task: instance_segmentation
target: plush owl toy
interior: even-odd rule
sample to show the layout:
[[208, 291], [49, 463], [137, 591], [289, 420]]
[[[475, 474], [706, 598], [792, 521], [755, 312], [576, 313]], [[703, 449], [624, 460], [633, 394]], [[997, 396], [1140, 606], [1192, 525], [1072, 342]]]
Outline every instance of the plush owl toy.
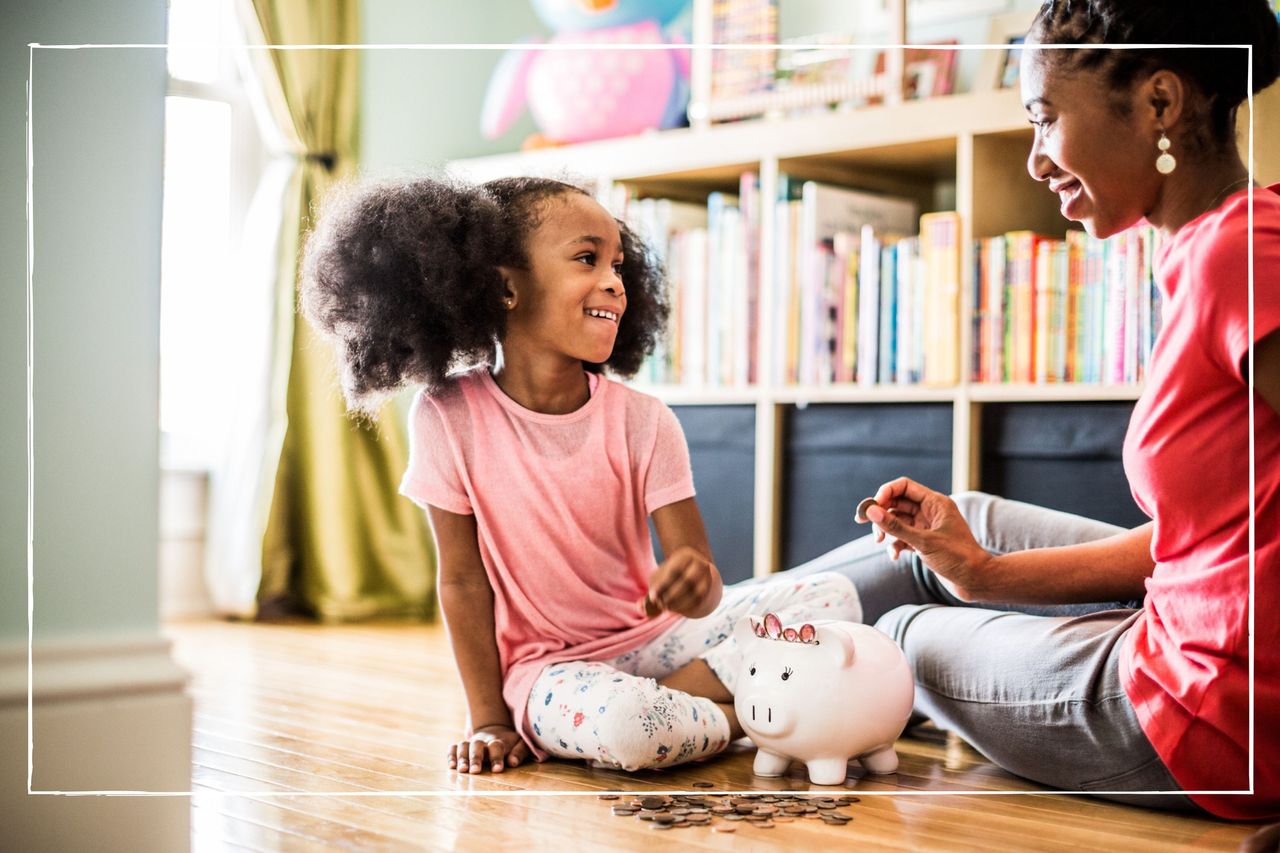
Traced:
[[[482, 133], [491, 140], [506, 132], [523, 112], [526, 102], [544, 137], [538, 144], [563, 144], [629, 135], [650, 129], [684, 126], [689, 93], [689, 54], [687, 49], [655, 50], [528, 50], [516, 48], [504, 54], [490, 81], [482, 114]], [[533, 0], [534, 9], [542, 21], [555, 31], [549, 44], [656, 44], [688, 41], [692, 0]]]

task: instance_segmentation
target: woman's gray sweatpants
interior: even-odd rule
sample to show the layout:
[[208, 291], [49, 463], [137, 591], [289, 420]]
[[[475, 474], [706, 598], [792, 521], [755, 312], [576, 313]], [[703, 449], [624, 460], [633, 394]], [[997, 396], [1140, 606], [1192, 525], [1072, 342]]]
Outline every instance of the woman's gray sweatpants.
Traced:
[[[865, 621], [890, 635], [905, 650], [916, 679], [915, 712], [956, 733], [998, 765], [1018, 775], [1046, 785], [1155, 808], [1202, 811], [1184, 794], [1146, 795], [1125, 792], [1181, 791], [1145, 736], [1119, 679], [1119, 658], [1123, 637], [1139, 616], [1140, 601], [1058, 606], [1031, 606], [962, 602], [910, 551], [891, 561], [884, 545], [868, 534], [789, 572], [799, 575], [834, 570], [852, 579], [859, 594]], [[1121, 532], [1122, 528], [1090, 519], [975, 492], [953, 496], [979, 543], [994, 554], [1097, 540]]]

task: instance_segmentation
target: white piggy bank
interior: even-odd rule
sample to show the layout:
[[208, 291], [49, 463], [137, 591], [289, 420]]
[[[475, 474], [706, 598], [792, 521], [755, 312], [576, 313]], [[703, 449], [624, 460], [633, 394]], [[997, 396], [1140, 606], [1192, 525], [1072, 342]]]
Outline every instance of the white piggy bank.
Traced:
[[836, 785], [845, 781], [848, 761], [856, 757], [870, 773], [892, 773], [899, 766], [894, 743], [905, 727], [913, 706], [914, 682], [905, 655], [889, 637], [870, 626], [844, 621], [820, 621], [784, 630], [775, 614], [767, 614], [762, 623], [747, 615], [738, 622], [734, 631], [743, 657], [734, 703], [739, 722], [758, 748], [753, 770], [758, 776], [783, 776], [792, 758], [804, 763], [813, 784]]

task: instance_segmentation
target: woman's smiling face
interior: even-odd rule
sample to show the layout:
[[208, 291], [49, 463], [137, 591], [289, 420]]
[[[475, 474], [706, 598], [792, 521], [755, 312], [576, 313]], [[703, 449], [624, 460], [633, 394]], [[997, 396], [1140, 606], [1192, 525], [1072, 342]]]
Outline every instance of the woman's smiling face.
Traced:
[[1036, 50], [1038, 42], [1029, 37], [1021, 56], [1020, 80], [1022, 101], [1036, 132], [1026, 167], [1034, 179], [1047, 182], [1049, 189], [1058, 195], [1064, 218], [1081, 222], [1092, 236], [1106, 238], [1135, 224], [1150, 210], [1159, 192], [1159, 174], [1154, 167], [1157, 133], [1137, 118], [1142, 111], [1132, 109], [1124, 116], [1115, 107], [1113, 98], [1133, 99], [1140, 85], [1128, 93], [1108, 92], [1103, 75], [1095, 70], [1071, 71], [1062, 50]]

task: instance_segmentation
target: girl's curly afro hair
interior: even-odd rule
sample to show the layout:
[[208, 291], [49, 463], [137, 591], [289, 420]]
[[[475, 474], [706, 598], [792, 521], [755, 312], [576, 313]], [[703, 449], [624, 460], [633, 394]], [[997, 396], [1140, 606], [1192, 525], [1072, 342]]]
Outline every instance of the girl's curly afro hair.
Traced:
[[[304, 249], [300, 283], [300, 310], [316, 330], [336, 344], [343, 390], [350, 410], [371, 414], [386, 396], [411, 383], [434, 393], [456, 368], [492, 361], [506, 329], [505, 288], [498, 266], [529, 267], [524, 243], [539, 224], [544, 204], [568, 193], [590, 194], [571, 184], [543, 178], [504, 178], [476, 186], [452, 179], [423, 178], [406, 181], [354, 182], [338, 185], [326, 195]], [[587, 370], [633, 376], [662, 335], [669, 314], [663, 272], [651, 251], [625, 224], [619, 221], [624, 257], [622, 276], [629, 299], [612, 354], [604, 364], [585, 364]]]

